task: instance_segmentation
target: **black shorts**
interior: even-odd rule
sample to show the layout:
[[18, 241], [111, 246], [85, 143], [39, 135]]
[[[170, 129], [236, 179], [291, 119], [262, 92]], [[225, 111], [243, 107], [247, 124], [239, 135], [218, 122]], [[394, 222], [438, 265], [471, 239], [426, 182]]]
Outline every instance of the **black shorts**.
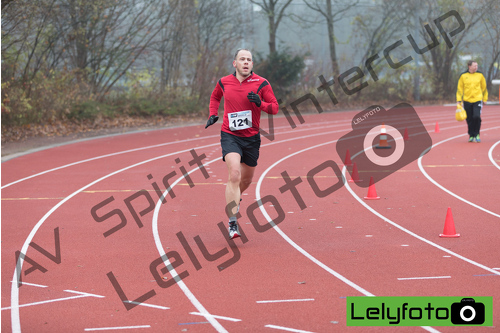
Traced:
[[261, 142], [260, 133], [250, 137], [240, 137], [221, 131], [221, 136], [222, 158], [225, 162], [225, 155], [233, 152], [238, 153], [241, 157], [241, 162], [251, 167], [257, 166], [257, 161], [259, 157], [259, 151]]

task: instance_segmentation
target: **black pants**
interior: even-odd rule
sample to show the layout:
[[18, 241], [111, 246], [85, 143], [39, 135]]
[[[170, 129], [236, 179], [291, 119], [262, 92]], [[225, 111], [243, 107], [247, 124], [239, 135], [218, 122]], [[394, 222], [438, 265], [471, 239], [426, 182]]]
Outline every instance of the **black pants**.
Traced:
[[467, 117], [466, 121], [468, 126], [468, 133], [470, 137], [475, 137], [480, 134], [481, 121], [481, 117], [482, 101], [474, 102], [476, 103], [470, 103], [465, 101], [463, 102], [465, 111], [466, 111]]

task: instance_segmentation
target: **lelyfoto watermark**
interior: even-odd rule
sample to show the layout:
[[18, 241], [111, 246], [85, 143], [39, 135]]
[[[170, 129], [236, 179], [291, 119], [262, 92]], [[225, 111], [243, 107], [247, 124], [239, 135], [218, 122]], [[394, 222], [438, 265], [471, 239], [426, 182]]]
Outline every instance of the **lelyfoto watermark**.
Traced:
[[347, 312], [346, 325], [349, 326], [456, 326], [493, 326], [493, 304], [492, 297], [426, 297], [347, 297], [346, 308]]
[[377, 112], [381, 111], [381, 108], [378, 106], [370, 110], [366, 109], [369, 110], [364, 114], [363, 115], [358, 117], [359, 113], [356, 118], [353, 119], [353, 124], [356, 125], [360, 123], [364, 120], [371, 116], [375, 115]]
[[[423, 154], [429, 151], [432, 144], [432, 139], [412, 106], [406, 103], [401, 103], [388, 110], [378, 105], [371, 106], [355, 115], [351, 124], [353, 130], [340, 138], [335, 148], [341, 159], [345, 157], [348, 149], [353, 156], [352, 161], [356, 163], [358, 172], [361, 176], [357, 185], [368, 188], [371, 176], [377, 182], [416, 160]], [[390, 145], [387, 150], [380, 150], [376, 149], [380, 142], [380, 137], [383, 129], [385, 129], [387, 138]], [[413, 134], [418, 134], [418, 139], [409, 140], [405, 141], [403, 136], [408, 127]]]

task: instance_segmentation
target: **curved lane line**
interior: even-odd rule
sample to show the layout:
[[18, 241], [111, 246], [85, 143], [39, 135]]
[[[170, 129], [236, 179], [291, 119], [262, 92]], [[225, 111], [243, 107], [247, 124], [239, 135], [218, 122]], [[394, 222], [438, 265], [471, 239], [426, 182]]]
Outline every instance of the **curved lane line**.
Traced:
[[[428, 175], [424, 169], [421, 161], [425, 153], [431, 149], [431, 146], [418, 158], [418, 164], [419, 168], [425, 177], [435, 185], [445, 192], [462, 201], [466, 203], [487, 213], [500, 218], [500, 215], [490, 211], [463, 198], [452, 192], [441, 185]], [[463, 136], [465, 134], [461, 134], [441, 141], [437, 143], [432, 145], [432, 149], [433, 148], [441, 144]], [[481, 130], [486, 131], [500, 128], [500, 126], [494, 127]]]
[[[393, 222], [370, 207], [353, 192], [345, 178], [345, 173], [346, 169], [344, 165], [342, 172], [343, 172], [343, 181], [349, 191], [360, 203], [374, 214], [386, 222], [389, 223], [412, 236], [458, 258], [495, 274], [500, 276], [500, 272], [499, 272], [456, 253], [428, 240]], [[340, 279], [357, 290], [364, 294], [364, 291], [371, 295], [371, 294], [334, 271], [308, 253], [294, 242], [276, 225], [274, 223], [268, 214], [263, 205], [261, 205], [260, 208], [263, 214], [276, 231], [296, 249], [321, 267]], [[300, 153], [326, 145], [337, 142], [337, 139], [329, 142], [319, 144], [288, 155], [271, 165], [261, 176], [257, 184], [256, 195], [257, 200], [261, 200], [260, 194], [260, 190], [263, 179], [271, 169], [285, 160]], [[485, 130], [495, 129], [499, 127], [495, 127]]]
[[[194, 295], [178, 275], [175, 268], [171, 267], [171, 264], [166, 254], [160, 238], [158, 227], [158, 218], [160, 209], [162, 205], [162, 201], [160, 198], [156, 204], [152, 220], [152, 231], [156, 247], [166, 267], [168, 267], [170, 275], [174, 280], [178, 279], [177, 283], [186, 296], [198, 310], [200, 314], [206, 318], [218, 332], [227, 332], [221, 324], [215, 320], [215, 316], [210, 314], [197, 299]], [[279, 141], [275, 141], [261, 146], [264, 147], [275, 144], [288, 142], [316, 136], [329, 134], [345, 130], [317, 133], [300, 137], [296, 137]], [[346, 284], [350, 284], [356, 289], [367, 296], [374, 296], [374, 295], [361, 288], [345, 278], [325, 265], [324, 264], [324, 269], [328, 270], [340, 279], [344, 279]], [[185, 176], [183, 175], [178, 178], [171, 184], [170, 189], [172, 190]], [[212, 163], [221, 160], [218, 158], [204, 164], [205, 167]], [[199, 166], [197, 168], [190, 170], [187, 174], [189, 175], [199, 169]], [[166, 197], [169, 192], [168, 188], [162, 195], [162, 198]], [[304, 255], [309, 255], [311, 260], [317, 260], [304, 251]], [[317, 261], [317, 265], [323, 265], [321, 262]], [[264, 177], [268, 170], [260, 177]], [[432, 332], [439, 332], [434, 330], [429, 330]], [[282, 237], [287, 237], [284, 233]], [[290, 242], [294, 241], [288, 238]], [[336, 140], [331, 142], [338, 142]], [[326, 144], [324, 143], [319, 146]]]
[[[190, 151], [192, 148], [183, 150], [159, 156], [131, 165], [111, 173], [92, 182], [74, 192], [62, 200], [43, 216], [33, 228], [27, 238], [21, 250], [24, 255], [26, 255], [29, 244], [32, 240], [40, 227], [50, 215], [67, 201], [79, 193], [105, 179], [124, 171], [143, 164], [176, 154]], [[12, 331], [16, 333], [21, 332], [20, 316], [19, 311], [19, 288], [17, 284], [18, 279], [17, 275], [22, 273], [22, 268], [24, 261], [20, 256], [15, 268], [11, 287], [11, 315]], [[300, 137], [296, 137], [278, 142], [273, 142], [260, 146], [262, 147], [278, 143], [282, 143], [290, 141], [299, 140], [304, 138], [334, 133], [343, 131], [342, 129], [337, 131], [316, 133], [316, 134]], [[195, 148], [205, 148], [220, 145], [220, 143], [216, 143], [197, 147]], [[199, 168], [196, 168], [190, 171], [193, 172]], [[180, 177], [176, 182], [178, 183], [182, 177]]]
[[[265, 209], [263, 205], [260, 205], [260, 209], [267, 220], [272, 226], [289, 244], [306, 257], [331, 274], [366, 296], [375, 296], [364, 289], [335, 271], [311, 255], [287, 236], [272, 220]], [[458, 254], [428, 240], [404, 228], [388, 219], [374, 210], [364, 202], [354, 193], [345, 179], [345, 173], [346, 169], [344, 165], [342, 172], [343, 172], [343, 181], [350, 193], [364, 206], [374, 214], [386, 222], [394, 226], [408, 234], [424, 242], [458, 258], [500, 276], [500, 273], [490, 268]], [[263, 179], [270, 170], [283, 161], [302, 152], [336, 142], [339, 140], [334, 140], [332, 141], [316, 145], [288, 155], [276, 162], [266, 169], [257, 182], [256, 193], [256, 197], [258, 201], [261, 200], [260, 191]], [[431, 327], [422, 327], [427, 330], [436, 331]], [[464, 135], [459, 135], [459, 137]]]
[[488, 152], [488, 156], [489, 158], [493, 165], [494, 164], [499, 170], [500, 168], [499, 164], [497, 164], [492, 155], [492, 153], [495, 147], [500, 144], [500, 141], [497, 142], [490, 148]]
[[[260, 205], [260, 209], [266, 219], [276, 232], [293, 247], [307, 258], [323, 269], [362, 294], [366, 296], [376, 296], [334, 270], [310, 254], [296, 243], [289, 237], [275, 224], [267, 213], [263, 205]], [[276, 162], [265, 170], [257, 182], [256, 193], [257, 202], [261, 200], [260, 193], [260, 188], [265, 177], [270, 170], [283, 161], [291, 157], [299, 154], [305, 151], [337, 142], [339, 140], [334, 140], [329, 142], [319, 144], [288, 155]], [[437, 330], [428, 326], [422, 326], [423, 329], [432, 332], [440, 332]], [[343, 174], [343, 180], [344, 184], [347, 184], [344, 173]], [[345, 165], [343, 170], [345, 171]]]
[[[191, 149], [186, 149], [184, 150], [155, 157], [132, 165], [121, 169], [102, 177], [74, 192], [56, 205], [47, 213], [42, 218], [33, 228], [22, 247], [21, 252], [22, 253], [26, 254], [29, 244], [40, 227], [49, 216], [64, 203], [77, 194], [91, 186], [109, 177], [134, 167], [159, 159], [170, 156], [177, 153], [187, 152]], [[18, 269], [21, 274], [24, 260], [20, 257], [15, 269], [11, 287], [11, 312], [12, 332], [21, 332], [20, 318], [19, 313], [19, 288], [17, 284]], [[279, 142], [280, 143], [301, 139], [305, 137], [309, 137], [327, 134], [330, 133], [320, 133], [297, 138], [284, 140]], [[217, 143], [198, 147], [196, 148], [206, 148], [219, 144]], [[3, 188], [23, 180], [20, 180], [13, 183], [8, 184], [1, 188]], [[180, 141], [177, 141], [160, 145], [164, 145], [176, 143]], [[189, 140], [199, 140], [200, 138], [188, 139]], [[32, 178], [37, 175], [33, 175], [25, 179]], [[144, 149], [145, 148], [138, 148], [133, 151]], [[69, 166], [69, 165], [57, 168], [58, 169]], [[335, 140], [328, 143], [336, 142], [338, 140]], [[115, 154], [124, 153], [124, 152], [113, 153]], [[263, 146], [271, 145], [272, 143]], [[328, 268], [325, 264], [325, 269]], [[326, 143], [317, 146], [319, 146], [326, 144]], [[96, 157], [91, 160], [97, 159]], [[261, 181], [262, 178], [258, 180]]]
[[[105, 158], [138, 151], [161, 147], [174, 144], [200, 140], [207, 139], [216, 138], [220, 137], [220, 133], [216, 135], [187, 139], [178, 141], [163, 143], [149, 146], [141, 147], [123, 151], [102, 155], [87, 159], [74, 162], [61, 166], [40, 172], [36, 174], [22, 178], [12, 182], [0, 187], [1, 190], [15, 184], [55, 171], [59, 170], [76, 165]], [[309, 126], [319, 124], [323, 124], [321, 125], [332, 123], [334, 124], [342, 121], [331, 121], [327, 122], [314, 123], [308, 124]], [[314, 129], [320, 129], [341, 126], [345, 124], [340, 124], [338, 125], [333, 125], [321, 126]], [[306, 129], [305, 128], [301, 129], [294, 130], [295, 133], [311, 130], [311, 128]], [[289, 128], [291, 126], [281, 126], [279, 127], [275, 127], [275, 129]], [[276, 133], [277, 134], [288, 134], [292, 131], [286, 131], [288, 132]], [[131, 134], [133, 133], [125, 133], [122, 135]], [[93, 139], [100, 139], [99, 137]]]
[[[38, 230], [51, 214], [70, 199], [79, 193], [103, 180], [119, 173], [140, 165], [176, 154], [185, 152], [189, 152], [192, 148], [159, 156], [134, 164], [113, 172], [94, 181], [74, 192], [62, 200], [57, 204], [42, 217], [32, 229], [25, 241], [21, 249], [21, 253], [25, 255], [27, 254], [28, 247]], [[20, 255], [14, 271], [11, 287], [11, 313], [12, 331], [16, 333], [21, 332], [20, 316], [19, 311], [19, 298], [18, 275], [22, 273], [22, 268], [24, 261]], [[219, 143], [215, 143], [209, 145], [197, 147], [198, 148], [206, 148], [221, 144]]]
[[[228, 331], [214, 318], [217, 316], [210, 314], [194, 295], [182, 280], [179, 278], [175, 268], [171, 267], [171, 264], [166, 254], [160, 239], [158, 227], [158, 218], [160, 209], [162, 205], [162, 200], [159, 199], [155, 207], [155, 208], [152, 220], [152, 228], [154, 240], [159, 254], [172, 277], [188, 299], [196, 308], [201, 315], [205, 317], [214, 328], [220, 333], [225, 333]], [[170, 187], [171, 190], [184, 178], [184, 174], [176, 180]], [[216, 161], [221, 161], [217, 158], [202, 165], [207, 166]], [[163, 193], [162, 198], [166, 198], [169, 191], [168, 189]], [[188, 175], [199, 169], [200, 167], [191, 170], [187, 173]]]
[[[190, 151], [192, 148], [187, 149], [159, 156], [134, 164], [113, 172], [94, 181], [74, 192], [62, 200], [57, 204], [42, 217], [32, 229], [25, 241], [21, 250], [21, 251], [25, 256], [29, 245], [38, 230], [49, 216], [67, 201], [79, 193], [103, 180], [119, 173], [140, 165], [176, 154]], [[20, 316], [19, 311], [19, 288], [17, 284], [18, 279], [17, 275], [22, 273], [22, 268], [24, 261], [20, 256], [15, 268], [11, 286], [11, 315], [12, 331], [16, 333], [21, 332]], [[329, 134], [344, 130], [337, 130], [339, 131], [317, 133], [315, 134], [302, 137], [297, 137], [280, 141], [279, 143], [303, 139], [309, 137]], [[205, 148], [220, 145], [220, 143], [218, 142], [213, 144], [196, 147], [197, 148]], [[279, 142], [274, 142], [260, 146], [262, 147], [274, 144]], [[198, 169], [197, 167], [190, 172]], [[176, 182], [178, 182], [182, 176]]]
[[[372, 213], [377, 216], [385, 222], [386, 222], [406, 233], [434, 247], [458, 258], [469, 263], [485, 270], [493, 273], [496, 275], [500, 275], [500, 272], [467, 258], [443, 247], [403, 227], [382, 215], [363, 201], [360, 197], [357, 196], [351, 188], [348, 183], [346, 183], [347, 189], [356, 200]], [[344, 165], [342, 172], [345, 174], [346, 169]]]
[[[266, 219], [281, 236], [291, 245], [298, 251], [322, 268], [356, 290], [362, 294], [366, 296], [375, 296], [363, 288], [359, 286], [353, 282], [349, 280], [320, 261], [311, 255], [291, 239], [274, 223], [262, 204], [260, 204], [259, 207], [263, 214]], [[282, 162], [287, 159], [291, 157], [299, 154], [305, 151], [309, 150], [337, 142], [339, 140], [334, 140], [309, 147], [288, 155], [282, 158], [270, 166], [263, 172], [258, 181], [256, 187], [256, 198], [259, 203], [261, 203], [261, 198], [260, 194], [262, 183], [269, 171]], [[345, 184], [345, 179], [343, 179], [343, 180]]]
[[[10, 186], [36, 177], [42, 175], [69, 167], [105, 158], [133, 152], [156, 148], [174, 144], [183, 143], [200, 140], [216, 138], [220, 138], [220, 134], [208, 136], [193, 138], [170, 142], [163, 143], [159, 144], [136, 148], [128, 150], [111, 153], [90, 158], [74, 162], [64, 165], [40, 172], [17, 180], [0, 187], [0, 190]], [[318, 127], [320, 128], [335, 127], [336, 125], [326, 126]], [[274, 129], [279, 129], [284, 128], [290, 126], [281, 126]], [[310, 125], [320, 124], [324, 125], [325, 123], [313, 123]], [[284, 132], [279, 134], [286, 134], [290, 132]], [[298, 131], [302, 131], [305, 129], [300, 129]], [[330, 123], [332, 122], [325, 122]]]
[[55, 171], [59, 170], [76, 165], [105, 158], [133, 152], [155, 148], [178, 143], [181, 143], [203, 139], [208, 139], [218, 137], [218, 135], [215, 136], [211, 136], [200, 138], [195, 138], [165, 143], [143, 147], [136, 148], [128, 150], [107, 154], [98, 156], [91, 158], [78, 161], [61, 166], [40, 172], [36, 174], [16, 180], [1, 187], [0, 190], [10, 186], [35, 177]]

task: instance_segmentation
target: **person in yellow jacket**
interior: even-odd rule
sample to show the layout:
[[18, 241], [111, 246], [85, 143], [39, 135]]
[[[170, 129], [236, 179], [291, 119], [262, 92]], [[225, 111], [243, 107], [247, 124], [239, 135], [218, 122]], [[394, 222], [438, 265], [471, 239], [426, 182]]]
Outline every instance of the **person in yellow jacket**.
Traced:
[[478, 65], [476, 61], [470, 60], [468, 63], [468, 71], [462, 73], [459, 79], [456, 96], [457, 102], [461, 104], [467, 113], [467, 120], [469, 138], [468, 142], [480, 142], [481, 113], [483, 105], [487, 102], [488, 96], [486, 81], [482, 73], [477, 71]]

